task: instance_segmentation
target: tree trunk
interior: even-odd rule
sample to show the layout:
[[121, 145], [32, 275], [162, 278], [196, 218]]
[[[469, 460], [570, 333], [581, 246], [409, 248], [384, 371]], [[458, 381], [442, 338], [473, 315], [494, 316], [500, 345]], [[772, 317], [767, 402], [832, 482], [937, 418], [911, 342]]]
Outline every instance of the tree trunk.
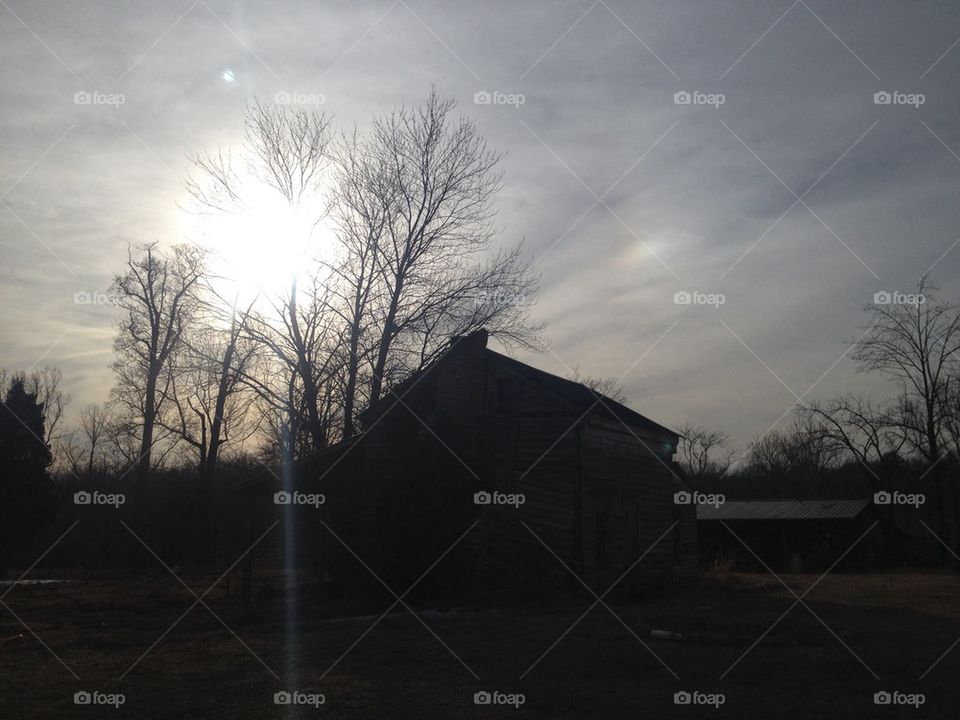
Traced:
[[370, 405], [375, 404], [380, 398], [383, 382], [383, 375], [390, 347], [395, 330], [394, 326], [399, 302], [403, 287], [403, 279], [400, 277], [392, 294], [390, 306], [385, 322], [379, 345], [376, 363], [374, 368], [371, 388]]
[[144, 396], [144, 419], [139, 458], [137, 464], [137, 470], [136, 474], [139, 491], [143, 491], [150, 469], [153, 433], [156, 416], [156, 385], [159, 373], [150, 367], [148, 374]]
[[205, 460], [206, 480], [211, 480], [215, 470], [217, 462], [226, 401], [229, 393], [230, 369], [236, 343], [236, 336], [231, 328], [231, 336], [222, 361], [215, 410], [210, 429], [210, 436]]
[[353, 418], [355, 403], [356, 386], [358, 371], [359, 321], [357, 321], [351, 329], [347, 375], [347, 382], [345, 390], [344, 409], [343, 438], [347, 439], [354, 434], [354, 427]]

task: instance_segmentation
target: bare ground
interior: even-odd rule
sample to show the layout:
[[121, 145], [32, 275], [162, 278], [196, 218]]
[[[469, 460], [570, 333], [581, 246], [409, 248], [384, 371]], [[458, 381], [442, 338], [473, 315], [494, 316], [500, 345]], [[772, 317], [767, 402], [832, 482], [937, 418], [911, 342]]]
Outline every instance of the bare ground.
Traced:
[[[305, 587], [259, 592], [247, 610], [220, 584], [189, 612], [196, 598], [171, 575], [12, 587], [0, 607], [0, 716], [14, 718], [111, 717], [158, 718], [270, 718], [293, 717], [380, 718], [627, 718], [650, 717], [822, 718], [960, 717], [960, 644], [934, 664], [960, 637], [960, 576], [953, 574], [828, 575], [794, 608], [795, 598], [771, 575], [739, 575], [707, 579], [696, 589], [640, 603], [608, 595], [609, 610], [598, 604], [570, 628], [595, 601], [586, 591], [565, 594], [547, 590], [493, 606], [423, 611], [418, 618], [401, 606], [376, 623], [393, 599], [330, 600]], [[272, 695], [283, 688], [325, 695], [320, 708], [275, 706]], [[874, 706], [873, 693], [883, 690], [925, 694], [922, 708]], [[122, 707], [76, 707], [73, 693], [83, 690], [124, 694]], [[725, 694], [721, 708], [674, 705], [674, 693], [680, 690]], [[474, 705], [473, 693], [482, 690], [524, 694], [521, 708]], [[217, 577], [187, 574], [185, 580], [199, 596]], [[812, 574], [785, 577], [799, 596], [818, 578]], [[650, 639], [650, 628], [683, 634], [674, 640]]]

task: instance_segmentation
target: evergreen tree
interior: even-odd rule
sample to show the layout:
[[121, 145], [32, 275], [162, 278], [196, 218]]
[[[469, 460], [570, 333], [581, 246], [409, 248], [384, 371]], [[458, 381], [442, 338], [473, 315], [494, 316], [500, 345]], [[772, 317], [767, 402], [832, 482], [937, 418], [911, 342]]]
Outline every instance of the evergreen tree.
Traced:
[[36, 394], [27, 391], [23, 377], [16, 376], [10, 383], [0, 408], [0, 570], [25, 559], [20, 555], [36, 540], [45, 522], [51, 517], [55, 504], [54, 488], [47, 471], [52, 459], [51, 450], [45, 438], [44, 409]]

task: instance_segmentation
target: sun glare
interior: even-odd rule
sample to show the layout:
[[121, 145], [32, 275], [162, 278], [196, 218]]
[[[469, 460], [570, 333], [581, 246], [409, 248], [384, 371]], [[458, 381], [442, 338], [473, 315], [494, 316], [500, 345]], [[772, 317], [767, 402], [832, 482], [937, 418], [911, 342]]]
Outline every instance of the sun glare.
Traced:
[[309, 269], [327, 257], [330, 251], [330, 230], [315, 207], [291, 206], [280, 193], [267, 187], [244, 198], [243, 204], [232, 212], [210, 213], [195, 216], [188, 233], [192, 239], [210, 252], [210, 268], [214, 284], [231, 297], [236, 296], [240, 302], [249, 302], [259, 297], [266, 299], [284, 292], [294, 279], [301, 280]]

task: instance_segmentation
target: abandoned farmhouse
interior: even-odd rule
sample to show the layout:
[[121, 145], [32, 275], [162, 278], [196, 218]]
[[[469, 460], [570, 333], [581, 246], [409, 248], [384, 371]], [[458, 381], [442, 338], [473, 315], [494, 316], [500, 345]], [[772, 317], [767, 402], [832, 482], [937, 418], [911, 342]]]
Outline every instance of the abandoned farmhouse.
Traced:
[[323, 495], [322, 506], [288, 509], [295, 521], [299, 564], [313, 565], [325, 576], [375, 582], [381, 577], [398, 590], [409, 586], [442, 557], [423, 584], [488, 581], [492, 572], [552, 576], [576, 582], [573, 573], [601, 591], [622, 577], [625, 588], [652, 593], [695, 579], [697, 571], [696, 508], [674, 503], [674, 493], [687, 487], [675, 462], [678, 434], [581, 384], [542, 371], [489, 349], [485, 330], [454, 339], [441, 357], [403, 382], [362, 415], [362, 432], [278, 472], [283, 492]]

